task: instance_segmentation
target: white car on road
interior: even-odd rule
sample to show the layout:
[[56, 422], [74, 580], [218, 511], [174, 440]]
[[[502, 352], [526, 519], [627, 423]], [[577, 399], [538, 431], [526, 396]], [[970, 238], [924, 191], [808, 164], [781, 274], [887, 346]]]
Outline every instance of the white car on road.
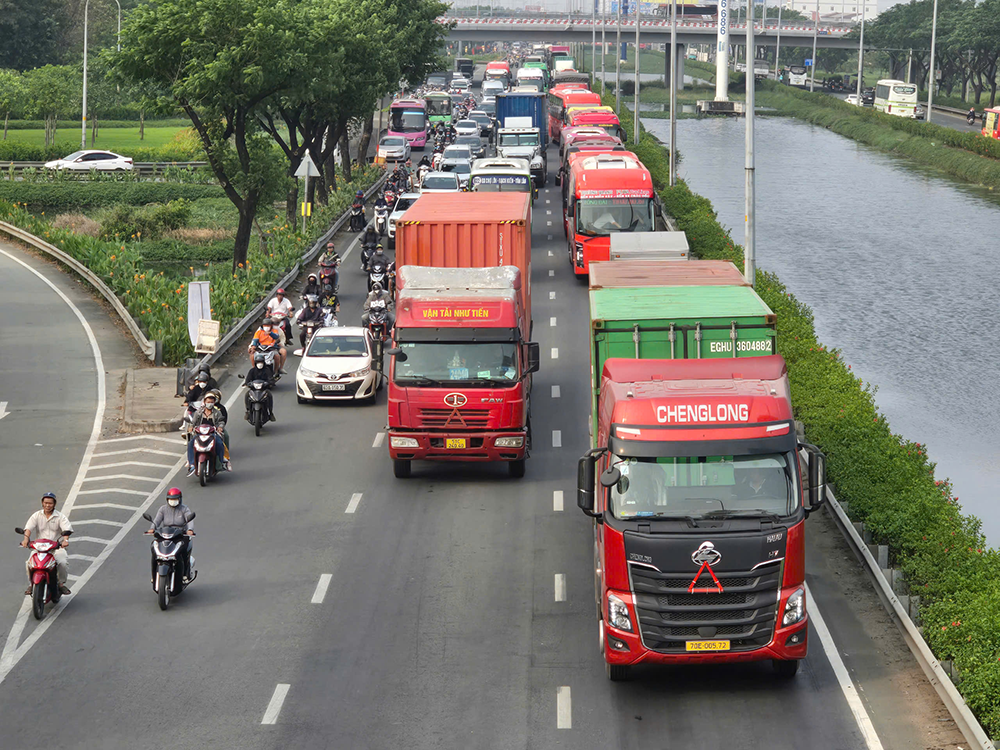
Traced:
[[383, 136], [378, 145], [378, 157], [390, 161], [404, 161], [410, 158], [411, 154], [411, 149], [405, 137], [399, 136]]
[[95, 150], [81, 150], [72, 153], [65, 157], [44, 163], [44, 167], [48, 169], [85, 172], [90, 170], [103, 171], [132, 171], [134, 167], [132, 158], [123, 156], [109, 151]]
[[454, 126], [457, 136], [468, 135], [480, 136], [480, 125], [477, 121], [468, 119], [458, 121]]
[[425, 174], [421, 186], [421, 193], [429, 193], [460, 192], [460, 183], [459, 176], [454, 172], [445, 172], [433, 171]]
[[395, 244], [396, 222], [402, 218], [408, 208], [420, 197], [420, 193], [404, 193], [398, 196], [396, 203], [388, 219], [388, 239], [390, 248], [394, 248]]
[[373, 348], [370, 334], [364, 327], [322, 327], [313, 336], [296, 373], [296, 394], [299, 403], [324, 400], [353, 400], [368, 399], [374, 404], [381, 381], [381, 376], [373, 367]]
[[849, 94], [844, 101], [848, 104], [856, 106], [861, 106], [860, 100], [857, 94]]

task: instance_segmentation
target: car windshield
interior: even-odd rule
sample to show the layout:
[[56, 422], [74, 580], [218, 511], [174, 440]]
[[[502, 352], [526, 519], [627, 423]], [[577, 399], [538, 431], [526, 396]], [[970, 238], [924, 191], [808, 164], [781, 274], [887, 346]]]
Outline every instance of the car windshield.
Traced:
[[646, 198], [619, 198], [617, 199], [592, 199], [578, 201], [577, 206], [578, 215], [576, 228], [579, 233], [594, 236], [601, 236], [624, 231], [646, 232], [654, 230], [653, 207], [652, 199]]
[[422, 185], [423, 189], [458, 190], [457, 177], [453, 175], [437, 174], [428, 174], [424, 179]]
[[756, 454], [749, 456], [724, 456], [636, 458], [624, 457], [613, 464], [621, 473], [621, 478], [609, 491], [609, 509], [616, 518], [626, 519], [640, 517], [757, 517], [769, 515], [787, 516], [794, 512], [798, 505], [797, 464], [791, 454]]
[[401, 132], [420, 132], [424, 130], [426, 125], [426, 115], [423, 110], [415, 109], [392, 109], [391, 114], [390, 130]]
[[475, 190], [479, 192], [501, 192], [505, 191], [516, 192], [528, 192], [530, 188], [530, 177], [526, 174], [521, 175], [501, 172], [502, 173], [480, 173], [473, 176], [472, 180]]
[[535, 146], [539, 145], [539, 135], [536, 133], [507, 133], [501, 135], [500, 142], [500, 146], [506, 147], [523, 146]]
[[381, 140], [381, 145], [388, 147], [404, 147], [406, 143], [405, 138], [396, 136], [386, 136]]
[[401, 384], [462, 384], [505, 385], [517, 380], [517, 344], [509, 342], [467, 343], [400, 343], [400, 348], [406, 359], [396, 356], [394, 381]]
[[468, 159], [471, 155], [471, 149], [467, 146], [447, 146], [443, 153], [443, 158], [448, 159]]
[[459, 121], [455, 128], [460, 129], [466, 129], [470, 130], [474, 129], [478, 129], [479, 125], [476, 121], [469, 119]]
[[410, 207], [417, 200], [414, 198], [404, 198], [400, 197], [397, 201], [394, 207], [394, 212], [404, 211]]
[[85, 151], [76, 151], [62, 158], [65, 161], [72, 161], [78, 158], [83, 155], [84, 155]]
[[441, 170], [445, 172], [453, 172], [465, 175], [471, 173], [471, 166], [469, 162], [464, 160], [456, 161], [442, 163]]
[[485, 102], [481, 104], [482, 111], [488, 116], [495, 115], [496, 111], [495, 103], [489, 102]]
[[366, 356], [367, 350], [364, 335], [315, 335], [310, 343], [307, 356], [314, 357], [353, 357]]
[[460, 145], [464, 145], [469, 146], [471, 150], [478, 151], [482, 148], [482, 143], [479, 138], [479, 136], [471, 135], [466, 135], [464, 136], [459, 136], [455, 141]]

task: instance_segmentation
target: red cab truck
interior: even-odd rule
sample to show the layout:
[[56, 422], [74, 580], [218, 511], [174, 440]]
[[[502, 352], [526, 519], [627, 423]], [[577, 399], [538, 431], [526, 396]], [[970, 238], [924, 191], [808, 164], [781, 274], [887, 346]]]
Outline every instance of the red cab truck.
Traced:
[[[807, 619], [804, 582], [804, 520], [823, 503], [824, 457], [815, 447], [797, 442], [785, 362], [780, 356], [734, 356], [712, 347], [697, 348], [698, 358], [669, 358], [695, 354], [666, 337], [666, 328], [648, 319], [646, 287], [605, 287], [592, 291], [593, 448], [578, 462], [577, 506], [594, 519], [594, 574], [600, 645], [610, 680], [625, 680], [631, 665], [771, 661], [779, 675], [792, 677], [807, 651]], [[724, 313], [716, 310], [718, 294], [705, 295], [710, 304], [699, 314], [692, 294], [685, 295], [683, 313], [671, 311], [671, 294], [655, 315], [663, 320], [683, 317], [709, 329], [724, 318], [744, 319], [740, 340], [770, 342], [768, 329], [752, 323], [761, 306], [753, 304], [750, 288], [735, 286], [731, 300], [746, 299], [744, 312], [728, 304]], [[673, 274], [687, 264], [689, 289], [724, 290], [728, 287], [692, 281], [690, 264], [666, 262]], [[808, 491], [804, 491], [798, 453], [803, 448], [808, 456]], [[636, 358], [631, 358], [629, 337], [634, 330]]]
[[429, 194], [417, 200], [397, 227], [397, 282], [396, 321], [388, 377], [389, 451], [396, 477], [409, 477], [413, 460], [452, 461], [505, 461], [511, 476], [523, 477], [531, 440], [530, 417], [531, 374], [539, 368], [539, 346], [531, 341], [530, 275], [530, 195], [522, 193]]

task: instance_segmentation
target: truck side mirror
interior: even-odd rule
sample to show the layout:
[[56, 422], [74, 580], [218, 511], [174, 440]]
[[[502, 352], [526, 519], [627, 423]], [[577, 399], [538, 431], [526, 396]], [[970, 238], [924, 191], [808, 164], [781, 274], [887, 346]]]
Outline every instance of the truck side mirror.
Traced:
[[566, 210], [566, 214], [568, 218], [574, 218], [575, 207], [575, 203], [569, 203]]
[[562, 168], [556, 174], [554, 178], [554, 183], [557, 187], [561, 186], [562, 182]]
[[803, 444], [808, 456], [809, 506], [805, 509], [807, 516], [812, 512], [819, 509], [826, 501], [825, 456], [815, 445]]
[[397, 347], [392, 347], [394, 348], [385, 349], [383, 353], [387, 355], [395, 356], [398, 362], [404, 362], [407, 360], [407, 356], [405, 352], [403, 352], [401, 348]]
[[536, 342], [526, 342], [526, 364], [525, 375], [537, 372], [540, 368], [540, 345]]
[[596, 456], [588, 455], [580, 458], [578, 462], [577, 483], [577, 506], [587, 515], [593, 517], [599, 515], [594, 511], [595, 495]]

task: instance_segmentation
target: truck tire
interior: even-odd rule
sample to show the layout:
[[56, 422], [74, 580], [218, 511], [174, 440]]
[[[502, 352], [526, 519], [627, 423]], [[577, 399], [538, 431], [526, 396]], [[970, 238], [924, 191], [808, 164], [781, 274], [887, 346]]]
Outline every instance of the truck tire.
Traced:
[[609, 680], [613, 682], [619, 682], [626, 681], [629, 677], [630, 673], [630, 669], [629, 665], [611, 664], [606, 662], [606, 672]]
[[799, 660], [772, 660], [772, 665], [775, 672], [778, 677], [784, 679], [792, 679], [796, 674], [799, 667]]
[[508, 462], [508, 468], [509, 476], [513, 478], [524, 478], [526, 463], [525, 458]]
[[396, 478], [408, 478], [411, 474], [411, 460], [405, 459], [393, 459], [393, 473]]

